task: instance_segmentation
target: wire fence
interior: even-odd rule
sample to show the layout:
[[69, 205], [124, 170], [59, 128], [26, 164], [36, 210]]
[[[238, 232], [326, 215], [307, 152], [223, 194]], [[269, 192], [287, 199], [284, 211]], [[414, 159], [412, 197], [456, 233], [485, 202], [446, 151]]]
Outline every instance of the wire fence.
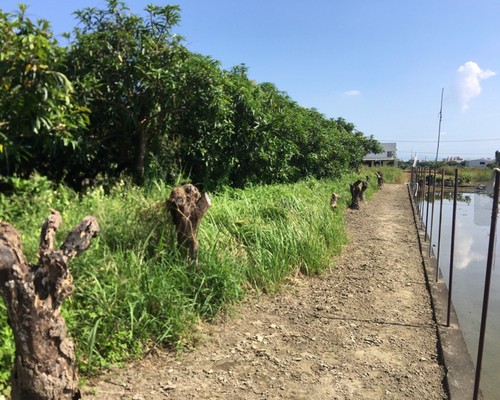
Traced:
[[[446, 179], [444, 170], [439, 171], [434, 169], [413, 168], [411, 172], [410, 187], [410, 192], [420, 220], [420, 228], [424, 230], [424, 242], [429, 241], [428, 257], [436, 259], [434, 275], [435, 283], [443, 276], [440, 272], [445, 267], [441, 258], [443, 219], [443, 203], [445, 187], [453, 188], [453, 211], [451, 217], [450, 248], [449, 266], [447, 270], [448, 280], [447, 284], [448, 296], [446, 327], [450, 328], [450, 318], [452, 307], [452, 300], [454, 281], [455, 255], [457, 212], [457, 201], [460, 178], [458, 169], [455, 169], [454, 179]], [[479, 330], [479, 338], [473, 394], [473, 400], [477, 400], [480, 395], [480, 386], [486, 330], [491, 283], [491, 279], [494, 262], [498, 213], [498, 208], [500, 185], [500, 169], [495, 169], [490, 185], [481, 185], [481, 189], [488, 193], [492, 198], [492, 205], [489, 235], [488, 251], [486, 260], [485, 279], [482, 306], [481, 320]], [[437, 227], [437, 243], [433, 247], [436, 192], [439, 180], [440, 201], [439, 216]]]

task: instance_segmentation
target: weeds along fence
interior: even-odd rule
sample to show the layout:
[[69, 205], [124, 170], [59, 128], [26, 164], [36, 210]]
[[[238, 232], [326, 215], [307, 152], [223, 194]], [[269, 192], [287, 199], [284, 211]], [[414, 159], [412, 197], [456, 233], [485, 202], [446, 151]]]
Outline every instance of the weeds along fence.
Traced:
[[[413, 168], [411, 172], [410, 189], [412, 200], [419, 218], [417, 222], [423, 231], [424, 241], [428, 243], [428, 257], [435, 260], [432, 264], [434, 268], [434, 279], [436, 283], [444, 277], [440, 273], [446, 268], [445, 263], [442, 259], [443, 215], [443, 201], [446, 193], [451, 194], [453, 205], [451, 216], [449, 263], [447, 271], [448, 282], [446, 282], [448, 291], [446, 322], [446, 328], [450, 328], [450, 323], [454, 282], [456, 234], [457, 221], [457, 203], [460, 193], [459, 188], [465, 184], [471, 184], [460, 176], [458, 168], [453, 171], [453, 176], [448, 175], [450, 171], [418, 168]], [[482, 296], [482, 310], [479, 331], [479, 340], [475, 368], [474, 387], [472, 391], [474, 400], [480, 396], [480, 386], [484, 352], [491, 283], [495, 256], [495, 252], [500, 184], [500, 169], [493, 170], [493, 176], [489, 184], [481, 184], [471, 187], [476, 190], [480, 190], [492, 198], [491, 220], [489, 226], [489, 236], [484, 279], [484, 288]], [[436, 215], [435, 206], [439, 200], [439, 215]]]

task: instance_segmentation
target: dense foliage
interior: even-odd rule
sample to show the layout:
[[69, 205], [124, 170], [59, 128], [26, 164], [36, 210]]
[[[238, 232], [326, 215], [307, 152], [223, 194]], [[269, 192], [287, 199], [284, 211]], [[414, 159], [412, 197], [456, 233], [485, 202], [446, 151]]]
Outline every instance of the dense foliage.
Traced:
[[378, 142], [356, 130], [354, 125], [340, 118], [331, 120], [315, 110], [302, 107], [270, 83], [257, 83], [249, 78], [244, 64], [225, 71], [215, 59], [188, 51], [174, 29], [180, 20], [180, 9], [176, 6], [146, 6], [144, 17], [131, 13], [122, 1], [108, 0], [105, 9], [88, 8], [75, 12], [79, 23], [65, 48], [52, 37], [49, 22], [41, 20], [35, 23], [25, 16], [25, 6], [15, 15], [0, 13], [0, 71], [2, 89], [0, 96], [0, 174], [4, 176], [27, 176], [36, 171], [57, 181], [64, 180], [76, 188], [99, 177], [115, 180], [126, 175], [134, 177], [136, 182], [143, 182], [148, 178], [159, 178], [171, 184], [179, 176], [189, 176], [193, 182], [211, 189], [225, 186], [242, 187], [248, 184], [295, 182], [308, 177], [333, 178], [359, 166], [365, 153], [379, 150]]
[[26, 6], [21, 5], [19, 13], [15, 16], [3, 13], [0, 9], [0, 174], [5, 175], [29, 173], [34, 170], [46, 171], [50, 164], [57, 159], [60, 147], [68, 146], [75, 148], [78, 142], [78, 137], [88, 123], [88, 108], [75, 102], [73, 86], [64, 74], [64, 49], [58, 46], [50, 31], [48, 22], [43, 20], [34, 23], [25, 16]]

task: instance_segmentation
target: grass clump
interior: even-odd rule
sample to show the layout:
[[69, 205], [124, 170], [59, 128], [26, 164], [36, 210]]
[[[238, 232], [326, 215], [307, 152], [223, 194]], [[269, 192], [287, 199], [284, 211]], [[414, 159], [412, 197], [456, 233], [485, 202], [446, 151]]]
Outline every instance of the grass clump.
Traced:
[[388, 183], [403, 184], [407, 182], [408, 178], [407, 174], [400, 168], [391, 166], [375, 167], [365, 167], [360, 168], [360, 174], [363, 176], [370, 176], [371, 181], [376, 180], [375, 172], [379, 171], [383, 174], [384, 183]]
[[[474, 185], [482, 183], [487, 183], [492, 179], [493, 173], [490, 168], [470, 167], [454, 167], [448, 166], [444, 168], [445, 174], [445, 179], [454, 179], [455, 173], [455, 169], [458, 169], [459, 184], [464, 185]], [[439, 175], [441, 173], [441, 169], [437, 169]]]
[[[196, 326], [202, 321], [210, 321], [243, 298], [248, 291], [276, 292], [293, 273], [318, 274], [332, 265], [332, 256], [338, 254], [347, 240], [344, 228], [343, 212], [350, 199], [348, 184], [358, 178], [353, 175], [334, 182], [310, 180], [295, 184], [250, 187], [244, 190], [227, 189], [210, 196], [213, 204], [202, 221], [199, 232], [200, 247], [198, 265], [192, 267], [177, 249], [175, 232], [164, 204], [172, 188], [157, 182], [142, 189], [124, 181], [107, 190], [100, 186], [80, 195], [63, 186], [56, 186], [38, 175], [29, 180], [13, 180], [14, 191], [8, 196], [0, 194], [0, 219], [13, 224], [21, 234], [24, 251], [29, 261], [35, 263], [40, 228], [51, 207], [61, 212], [64, 221], [58, 236], [60, 243], [71, 229], [86, 215], [95, 215], [101, 230], [88, 251], [75, 259], [70, 266], [76, 291], [65, 303], [63, 309], [71, 336], [76, 343], [80, 371], [90, 374], [101, 368], [139, 356], [151, 345], [183, 347], [194, 345], [197, 339]], [[0, 337], [0, 390], [6, 386], [14, 348], [7, 324], [4, 305], [0, 303]], [[332, 212], [329, 202], [333, 190], [342, 196], [338, 209]], [[371, 188], [377, 186], [372, 180]]]

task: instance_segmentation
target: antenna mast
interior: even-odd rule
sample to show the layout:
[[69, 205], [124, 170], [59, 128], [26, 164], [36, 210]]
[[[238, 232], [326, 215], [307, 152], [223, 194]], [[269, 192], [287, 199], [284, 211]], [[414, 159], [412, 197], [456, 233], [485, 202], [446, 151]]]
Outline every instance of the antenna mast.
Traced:
[[443, 100], [444, 88], [442, 88], [441, 97], [440, 107], [439, 118], [438, 138], [437, 145], [436, 156], [435, 160], [436, 164], [438, 160], [439, 148], [440, 143], [441, 127], [442, 118]]

